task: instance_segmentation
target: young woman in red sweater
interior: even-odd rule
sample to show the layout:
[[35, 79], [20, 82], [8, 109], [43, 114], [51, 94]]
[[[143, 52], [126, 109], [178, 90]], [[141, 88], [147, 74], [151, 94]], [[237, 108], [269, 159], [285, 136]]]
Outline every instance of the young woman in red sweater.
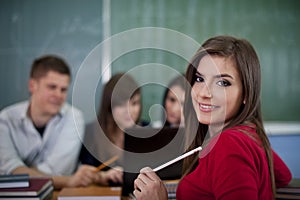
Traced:
[[[191, 156], [185, 159], [184, 164], [185, 173], [178, 186], [176, 199], [212, 199], [232, 200], [239, 199], [248, 200], [262, 199], [260, 200], [274, 199], [276, 187], [288, 184], [291, 179], [291, 173], [285, 164], [271, 148], [268, 138], [263, 127], [260, 96], [261, 86], [261, 76], [259, 60], [253, 47], [248, 41], [228, 36], [217, 36], [207, 40], [196, 53], [188, 67], [186, 74], [186, 78], [191, 87], [186, 89], [185, 104], [184, 111], [187, 137], [186, 141], [190, 150], [200, 146], [204, 147], [199, 155]], [[144, 168], [136, 180], [134, 194], [137, 199], [167, 199], [167, 193], [164, 185], [156, 174], [149, 168]]]

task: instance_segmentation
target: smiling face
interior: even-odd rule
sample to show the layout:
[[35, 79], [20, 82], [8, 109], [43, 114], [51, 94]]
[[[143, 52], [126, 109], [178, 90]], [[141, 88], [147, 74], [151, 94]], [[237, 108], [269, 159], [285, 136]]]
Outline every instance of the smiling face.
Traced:
[[134, 125], [137, 121], [139, 117], [141, 109], [141, 97], [139, 93], [133, 96], [130, 99], [119, 105], [115, 105], [112, 109], [112, 113], [115, 121], [118, 126], [122, 129], [128, 128]]
[[226, 58], [218, 56], [214, 56], [206, 55], [201, 60], [198, 65], [196, 74], [194, 74], [194, 78], [195, 82], [192, 87], [191, 94], [193, 104], [199, 123], [210, 125], [215, 124], [227, 124], [237, 114], [239, 110], [243, 100], [243, 96], [242, 85], [236, 66], [235, 62], [230, 58]]
[[180, 86], [174, 85], [174, 86], [170, 88], [167, 94], [166, 100], [165, 101], [165, 105], [167, 121], [171, 124], [175, 126], [179, 126], [182, 119], [183, 122], [183, 110], [184, 96], [185, 92]]
[[34, 108], [34, 113], [38, 114], [38, 116], [47, 116], [51, 117], [57, 114], [60, 110], [66, 99], [67, 95], [67, 91], [69, 86], [70, 78], [68, 75], [58, 73], [53, 71], [49, 71], [45, 76], [38, 79], [30, 79], [29, 84], [29, 89], [31, 93], [31, 106], [33, 110]]

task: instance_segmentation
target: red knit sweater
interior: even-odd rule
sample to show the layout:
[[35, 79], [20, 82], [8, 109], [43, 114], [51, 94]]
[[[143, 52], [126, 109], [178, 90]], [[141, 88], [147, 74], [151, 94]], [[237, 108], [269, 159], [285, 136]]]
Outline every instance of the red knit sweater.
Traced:
[[[262, 146], [253, 138], [258, 138], [254, 129], [247, 126], [241, 126], [229, 129], [220, 134], [218, 138], [210, 142], [210, 150], [207, 149], [200, 153], [199, 163], [195, 170], [186, 176], [181, 180], [177, 190], [177, 200], [185, 199], [188, 200], [199, 199], [212, 200], [216, 199], [221, 200], [234, 200], [238, 199], [247, 200], [254, 200], [259, 199], [264, 200], [273, 199], [271, 184], [268, 168], [268, 164], [265, 152]], [[287, 167], [277, 154], [273, 153], [276, 183], [277, 186], [282, 186], [287, 184], [291, 179], [291, 173]], [[242, 129], [254, 137], [252, 137], [240, 131]]]

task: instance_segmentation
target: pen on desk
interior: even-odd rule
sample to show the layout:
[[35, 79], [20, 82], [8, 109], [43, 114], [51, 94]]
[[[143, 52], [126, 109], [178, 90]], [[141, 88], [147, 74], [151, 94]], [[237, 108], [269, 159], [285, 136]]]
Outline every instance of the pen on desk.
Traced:
[[113, 157], [100, 165], [97, 167], [96, 172], [100, 171], [101, 170], [110, 164], [114, 162], [118, 159], [118, 156], [115, 156]]
[[154, 172], [156, 172], [172, 164], [193, 154], [202, 150], [202, 147], [200, 146], [196, 148], [172, 160], [168, 161], [168, 162], [161, 165], [153, 169]]

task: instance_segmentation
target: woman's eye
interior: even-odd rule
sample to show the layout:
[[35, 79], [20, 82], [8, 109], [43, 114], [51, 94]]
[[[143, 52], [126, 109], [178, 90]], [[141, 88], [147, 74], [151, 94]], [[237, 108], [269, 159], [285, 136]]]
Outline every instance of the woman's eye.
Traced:
[[225, 80], [220, 80], [222, 81], [218, 81], [217, 84], [217, 85], [225, 87], [230, 86], [231, 86], [231, 83], [229, 81]]
[[172, 97], [168, 97], [168, 100], [173, 103], [176, 102], [176, 99]]
[[203, 82], [204, 81], [203, 77], [195, 75], [195, 81], [198, 82]]
[[135, 101], [130, 101], [130, 105], [133, 106], [139, 105], [139, 101], [137, 100], [133, 100]]

